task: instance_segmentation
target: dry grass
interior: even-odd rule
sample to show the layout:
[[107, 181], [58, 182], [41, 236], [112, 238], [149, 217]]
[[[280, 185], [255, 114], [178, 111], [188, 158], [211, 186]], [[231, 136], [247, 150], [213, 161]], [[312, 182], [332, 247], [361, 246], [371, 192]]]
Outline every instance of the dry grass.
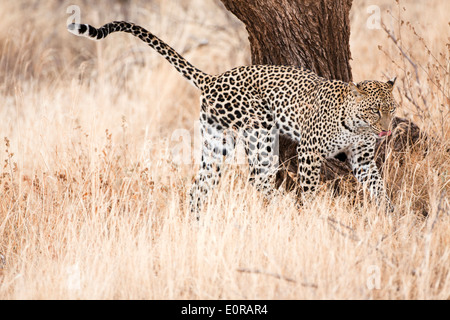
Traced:
[[[126, 35], [115, 35], [97, 44], [68, 34], [65, 29], [67, 1], [2, 1], [0, 5], [0, 107], [2, 145], [0, 174], [0, 299], [132, 299], [450, 299], [449, 137], [449, 2], [445, 0], [392, 2], [380, 1], [385, 29], [370, 30], [366, 28], [368, 1], [357, 1], [352, 10], [352, 63], [355, 80], [384, 78], [395, 74], [399, 76], [397, 99], [400, 105], [398, 114], [414, 120], [433, 139], [402, 154], [392, 154], [386, 168], [386, 179], [391, 188], [396, 209], [393, 214], [385, 214], [367, 201], [352, 202], [353, 195], [335, 197], [325, 185], [315, 201], [298, 210], [292, 195], [279, 196], [269, 204], [246, 182], [246, 167], [229, 166], [199, 224], [191, 217], [186, 205], [186, 195], [196, 171], [195, 165], [177, 165], [172, 158], [172, 133], [177, 129], [186, 129], [193, 134], [198, 111], [198, 93], [162, 59], [138, 41]], [[83, 21], [97, 25], [126, 17], [147, 27], [169, 43], [205, 72], [216, 73], [250, 62], [245, 30], [213, 1], [144, 1], [132, 0], [127, 10], [103, 0], [94, 2], [80, 1]]]

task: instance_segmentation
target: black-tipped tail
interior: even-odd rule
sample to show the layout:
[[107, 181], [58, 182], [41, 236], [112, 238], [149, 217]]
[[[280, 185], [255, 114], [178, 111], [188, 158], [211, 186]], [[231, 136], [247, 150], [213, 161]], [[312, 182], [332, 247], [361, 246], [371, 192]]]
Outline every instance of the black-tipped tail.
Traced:
[[112, 32], [114, 30], [109, 30], [108, 25], [98, 29], [90, 25], [86, 24], [77, 24], [73, 23], [67, 26], [68, 31], [75, 35], [80, 36], [84, 36], [90, 38], [94, 40], [99, 40], [105, 38], [108, 34]]
[[135, 24], [123, 21], [116, 21], [107, 24], [98, 29], [88, 24], [72, 24], [68, 25], [68, 31], [77, 36], [84, 36], [94, 40], [99, 40], [107, 37], [110, 33], [117, 32], [124, 32], [129, 33], [139, 38], [153, 48], [174, 66], [177, 71], [179, 72], [195, 86], [201, 89], [206, 80], [210, 76], [195, 67], [172, 48], [160, 39], [145, 29]]

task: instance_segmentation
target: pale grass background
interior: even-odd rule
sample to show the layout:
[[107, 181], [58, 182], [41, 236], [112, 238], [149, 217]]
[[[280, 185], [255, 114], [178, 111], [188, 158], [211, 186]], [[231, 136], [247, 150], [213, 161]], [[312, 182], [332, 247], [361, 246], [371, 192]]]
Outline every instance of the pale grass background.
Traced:
[[[126, 10], [114, 1], [22, 1], [0, 2], [0, 135], [2, 139], [0, 189], [0, 255], [0, 299], [403, 299], [450, 299], [449, 136], [449, 22], [450, 2], [445, 0], [419, 1], [355, 1], [351, 14], [353, 71], [355, 81], [399, 76], [396, 97], [400, 105], [397, 115], [414, 120], [433, 139], [427, 155], [423, 157], [423, 148], [408, 151], [401, 163], [394, 154], [388, 161], [386, 180], [393, 194], [396, 209], [393, 214], [385, 214], [366, 200], [355, 197], [355, 189], [346, 196], [335, 197], [325, 185], [315, 201], [298, 210], [292, 195], [286, 194], [268, 203], [246, 182], [246, 167], [229, 166], [198, 224], [187, 210], [186, 195], [196, 171], [196, 166], [175, 164], [170, 151], [178, 141], [170, 141], [174, 130], [187, 129], [192, 135], [199, 110], [199, 93], [163, 59], [143, 44], [127, 35], [116, 34], [101, 42], [74, 37], [66, 31], [67, 5], [78, 4], [82, 11], [82, 21], [98, 26], [110, 21], [127, 18], [146, 27], [167, 42], [205, 72], [218, 73], [250, 62], [246, 30], [215, 1], [199, 0], [144, 1], [132, 0]], [[403, 49], [418, 67], [418, 84], [412, 65], [407, 62], [384, 31], [367, 29], [367, 6], [380, 5], [383, 20], [399, 39]]]

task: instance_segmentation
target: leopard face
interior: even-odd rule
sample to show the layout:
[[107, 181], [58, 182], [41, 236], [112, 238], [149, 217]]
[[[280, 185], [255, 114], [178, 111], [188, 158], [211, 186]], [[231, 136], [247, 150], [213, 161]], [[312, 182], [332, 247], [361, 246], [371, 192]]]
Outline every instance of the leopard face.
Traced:
[[389, 82], [371, 81], [364, 81], [357, 84], [350, 83], [350, 89], [355, 99], [356, 108], [356, 112], [355, 116], [360, 120], [359, 130], [363, 129], [371, 131], [379, 137], [387, 136], [391, 134], [390, 127], [396, 108], [396, 103], [393, 97], [393, 90], [396, 78], [388, 81]]

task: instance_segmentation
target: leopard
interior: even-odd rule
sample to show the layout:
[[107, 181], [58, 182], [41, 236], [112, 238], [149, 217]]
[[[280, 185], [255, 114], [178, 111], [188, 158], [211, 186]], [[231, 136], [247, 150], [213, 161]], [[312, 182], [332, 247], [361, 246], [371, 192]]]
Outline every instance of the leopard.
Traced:
[[194, 86], [200, 90], [200, 104], [201, 162], [195, 179], [189, 191], [189, 205], [191, 212], [200, 213], [212, 191], [218, 184], [222, 175], [224, 161], [236, 148], [236, 141], [226, 137], [238, 137], [243, 143], [249, 168], [249, 181], [270, 200], [276, 192], [275, 178], [280, 162], [277, 148], [280, 135], [285, 136], [297, 143], [298, 176], [297, 183], [305, 200], [315, 196], [319, 187], [321, 165], [325, 159], [344, 153], [350, 162], [354, 176], [378, 205], [384, 204], [391, 212], [393, 207], [382, 177], [375, 163], [374, 156], [377, 139], [383, 139], [391, 134], [390, 125], [397, 107], [393, 94], [396, 77], [387, 81], [367, 80], [356, 83], [323, 78], [305, 67], [280, 65], [252, 65], [236, 67], [219, 75], [210, 75], [198, 69], [162, 40], [139, 25], [125, 21], [114, 21], [97, 28], [87, 24], [72, 23], [67, 27], [69, 32], [95, 40], [100, 40], [115, 32], [129, 33], [143, 41], [161, 55]]

